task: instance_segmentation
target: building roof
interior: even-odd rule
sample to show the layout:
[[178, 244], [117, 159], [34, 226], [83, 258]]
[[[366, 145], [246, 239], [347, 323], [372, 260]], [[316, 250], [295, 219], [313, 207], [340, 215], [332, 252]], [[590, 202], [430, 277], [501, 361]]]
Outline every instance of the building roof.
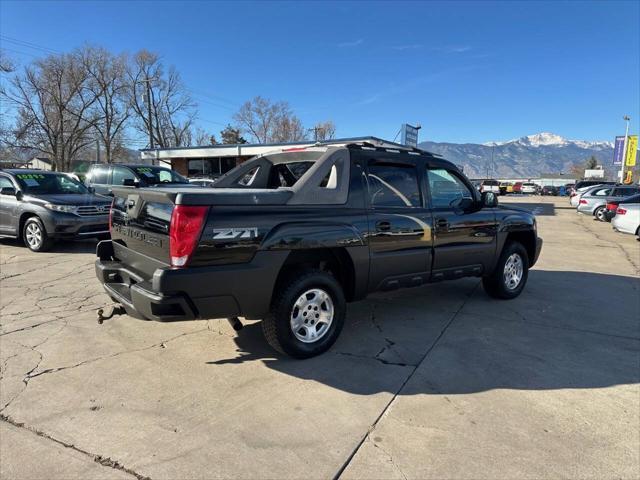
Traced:
[[220, 145], [189, 147], [180, 147], [161, 149], [145, 149], [141, 150], [141, 159], [146, 160], [181, 158], [224, 157], [254, 156], [284, 148], [298, 148], [307, 147], [319, 144], [322, 145], [344, 145], [354, 143], [362, 143], [366, 142], [378, 146], [407, 149], [406, 146], [371, 136], [365, 137], [355, 137], [329, 140], [320, 142], [312, 141], [278, 143], [260, 144], [244, 144]]

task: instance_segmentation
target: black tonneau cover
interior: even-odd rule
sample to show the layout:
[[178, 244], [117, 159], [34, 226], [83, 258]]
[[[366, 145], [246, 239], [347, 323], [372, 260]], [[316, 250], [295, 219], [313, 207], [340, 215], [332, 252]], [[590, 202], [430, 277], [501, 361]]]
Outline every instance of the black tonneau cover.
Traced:
[[293, 191], [287, 188], [279, 188], [274, 190], [239, 188], [209, 188], [187, 189], [178, 187], [148, 188], [122, 187], [113, 187], [114, 194], [120, 197], [127, 197], [131, 195], [140, 195], [147, 201], [153, 201], [161, 203], [172, 203], [178, 205], [284, 205], [293, 196]]

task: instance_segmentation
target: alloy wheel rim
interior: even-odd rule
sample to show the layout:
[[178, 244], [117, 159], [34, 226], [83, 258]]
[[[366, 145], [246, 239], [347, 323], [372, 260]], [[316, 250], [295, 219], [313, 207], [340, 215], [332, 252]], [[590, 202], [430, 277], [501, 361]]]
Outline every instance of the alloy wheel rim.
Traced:
[[523, 276], [524, 268], [521, 256], [517, 253], [514, 253], [508, 257], [504, 267], [504, 278], [505, 286], [510, 290], [516, 289], [520, 284]]
[[604, 209], [600, 208], [596, 213], [596, 217], [600, 220], [603, 220], [604, 218]]
[[306, 291], [300, 295], [294, 304], [290, 318], [290, 326], [295, 338], [304, 343], [312, 343], [316, 342], [325, 336], [329, 330], [333, 321], [334, 315], [334, 304], [329, 294], [323, 290], [318, 288], [314, 288]]
[[42, 232], [39, 226], [34, 223], [30, 223], [26, 229], [26, 235], [27, 243], [33, 248], [37, 248], [41, 244], [42, 240]]

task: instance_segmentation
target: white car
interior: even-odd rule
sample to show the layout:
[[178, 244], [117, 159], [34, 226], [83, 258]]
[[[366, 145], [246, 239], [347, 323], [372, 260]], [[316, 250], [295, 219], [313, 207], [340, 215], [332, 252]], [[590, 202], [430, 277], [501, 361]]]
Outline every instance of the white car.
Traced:
[[611, 221], [614, 230], [624, 233], [634, 234], [640, 237], [640, 204], [636, 203], [628, 203], [630, 204], [620, 203], [617, 208], [615, 217]]
[[521, 193], [526, 194], [536, 194], [538, 190], [536, 183], [526, 182], [522, 184]]

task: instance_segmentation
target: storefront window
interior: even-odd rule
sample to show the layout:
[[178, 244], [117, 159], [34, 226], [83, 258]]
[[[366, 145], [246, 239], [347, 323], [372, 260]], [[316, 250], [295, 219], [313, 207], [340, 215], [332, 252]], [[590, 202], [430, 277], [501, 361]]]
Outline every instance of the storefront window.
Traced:
[[215, 178], [227, 172], [236, 166], [236, 159], [232, 157], [227, 157], [223, 158], [210, 158], [190, 159], [188, 162], [188, 177], [208, 177]]

